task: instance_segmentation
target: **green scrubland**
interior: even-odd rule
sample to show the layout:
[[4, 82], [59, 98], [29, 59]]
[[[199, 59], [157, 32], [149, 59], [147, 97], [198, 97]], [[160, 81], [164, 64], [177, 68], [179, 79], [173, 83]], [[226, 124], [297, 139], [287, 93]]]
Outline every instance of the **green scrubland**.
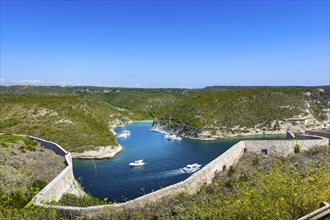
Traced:
[[8, 133], [26, 134], [53, 141], [63, 146], [66, 150], [78, 152], [86, 150], [93, 149], [98, 146], [107, 146], [109, 145], [116, 146], [117, 144], [115, 137], [110, 131], [110, 123], [117, 120], [124, 122], [134, 118], [134, 114], [128, 111], [116, 109], [109, 104], [89, 97], [69, 96], [37, 96], [25, 97], [9, 96], [1, 98], [0, 111], [0, 131]]
[[157, 122], [175, 129], [178, 133], [198, 133], [198, 131], [203, 130], [226, 132], [233, 132], [233, 127], [240, 127], [240, 132], [247, 132], [247, 129], [260, 128], [267, 130], [277, 130], [281, 128], [279, 123], [286, 123], [286, 119], [298, 116], [305, 117], [310, 114], [317, 120], [326, 120], [328, 116], [326, 112], [330, 107], [329, 103], [330, 95], [329, 89], [321, 92], [317, 90], [299, 89], [288, 88], [284, 89], [272, 88], [259, 88], [246, 90], [201, 92], [189, 95], [169, 106], [163, 109], [162, 113], [156, 121]]

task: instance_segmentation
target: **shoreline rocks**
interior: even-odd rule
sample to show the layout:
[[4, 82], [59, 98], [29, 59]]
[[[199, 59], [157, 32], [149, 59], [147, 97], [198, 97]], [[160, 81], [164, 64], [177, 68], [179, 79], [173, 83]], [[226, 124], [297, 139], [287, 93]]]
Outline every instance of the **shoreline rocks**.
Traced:
[[122, 151], [122, 149], [123, 149], [121, 145], [119, 145], [114, 147], [112, 146], [100, 146], [98, 150], [94, 150], [82, 152], [83, 153], [73, 152], [71, 153], [73, 159], [95, 159], [99, 160], [104, 159], [110, 159], [112, 158]]
[[[175, 134], [182, 137], [190, 139], [206, 141], [213, 140], [235, 137], [255, 136], [260, 135], [285, 135], [289, 128], [293, 126], [291, 123], [282, 123], [277, 129], [271, 128], [269, 129], [265, 127], [258, 127], [258, 125], [250, 128], [235, 126], [237, 127], [228, 128], [224, 127], [221, 131], [219, 130], [211, 130], [203, 129], [195, 127], [188, 127], [184, 124], [169, 125], [155, 120], [152, 127], [159, 130]], [[307, 130], [318, 128], [320, 127], [321, 123], [313, 121], [313, 123], [306, 123], [303, 130]]]

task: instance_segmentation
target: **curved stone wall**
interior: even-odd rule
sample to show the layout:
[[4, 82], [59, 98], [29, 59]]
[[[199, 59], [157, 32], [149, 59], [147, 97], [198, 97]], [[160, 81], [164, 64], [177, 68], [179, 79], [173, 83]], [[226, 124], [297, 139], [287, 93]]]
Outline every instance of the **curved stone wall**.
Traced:
[[31, 136], [27, 136], [27, 137], [40, 143], [44, 147], [53, 151], [57, 154], [62, 156], [65, 158], [66, 168], [57, 176], [45, 187], [33, 198], [35, 205], [41, 206], [45, 203], [48, 203], [52, 201], [57, 201], [61, 198], [64, 193], [69, 193], [74, 194], [78, 196], [82, 196], [86, 194], [81, 188], [74, 178], [72, 166], [72, 162], [71, 153], [66, 151], [62, 147], [55, 143], [38, 138]]

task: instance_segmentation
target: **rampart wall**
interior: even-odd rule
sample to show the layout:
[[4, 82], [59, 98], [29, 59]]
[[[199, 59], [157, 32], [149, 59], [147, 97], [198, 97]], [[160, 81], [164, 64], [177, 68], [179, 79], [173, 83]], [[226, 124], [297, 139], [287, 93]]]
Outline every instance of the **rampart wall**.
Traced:
[[321, 137], [330, 138], [330, 132], [328, 131], [323, 131], [325, 132], [319, 131], [320, 132], [316, 131], [306, 131], [306, 134], [319, 136]]
[[43, 206], [44, 203], [48, 203], [52, 201], [58, 201], [64, 193], [69, 193], [81, 196], [86, 194], [81, 188], [74, 178], [72, 166], [72, 162], [71, 153], [66, 151], [62, 147], [55, 143], [38, 138], [31, 136], [27, 136], [27, 137], [40, 143], [46, 148], [52, 150], [57, 154], [62, 156], [65, 158], [66, 168], [57, 176], [45, 187], [34, 197], [35, 205]]

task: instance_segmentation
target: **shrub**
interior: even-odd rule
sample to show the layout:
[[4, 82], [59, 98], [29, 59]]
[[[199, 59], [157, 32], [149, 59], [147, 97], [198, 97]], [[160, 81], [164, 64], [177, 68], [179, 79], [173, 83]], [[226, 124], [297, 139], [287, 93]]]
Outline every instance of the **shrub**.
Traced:
[[33, 190], [34, 191], [38, 192], [39, 191], [47, 185], [47, 183], [45, 181], [37, 179], [38, 180], [35, 180], [31, 183], [29, 188]]
[[294, 148], [294, 153], [296, 154], [300, 153], [301, 150], [301, 146], [298, 144], [296, 144]]
[[65, 193], [62, 197], [58, 202], [54, 202], [54, 201], [50, 204], [58, 205], [71, 206], [82, 207], [93, 206], [98, 205], [105, 204], [107, 199], [106, 199], [103, 201], [102, 201], [97, 198], [90, 196], [92, 195], [87, 195], [80, 197], [73, 194]]
[[230, 177], [234, 175], [235, 171], [234, 167], [232, 166], [231, 165], [228, 171], [228, 176], [230, 176]]
[[260, 162], [259, 159], [260, 158], [256, 156], [252, 161], [253, 166], [258, 166]]

